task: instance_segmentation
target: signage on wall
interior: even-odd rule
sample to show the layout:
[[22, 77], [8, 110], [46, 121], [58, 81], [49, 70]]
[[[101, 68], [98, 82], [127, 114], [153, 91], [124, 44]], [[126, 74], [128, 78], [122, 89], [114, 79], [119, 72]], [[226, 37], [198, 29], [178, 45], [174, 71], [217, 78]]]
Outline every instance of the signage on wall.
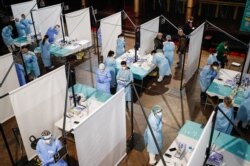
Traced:
[[241, 24], [240, 30], [243, 31], [250, 32], [250, 0], [247, 0], [245, 7], [245, 9]]

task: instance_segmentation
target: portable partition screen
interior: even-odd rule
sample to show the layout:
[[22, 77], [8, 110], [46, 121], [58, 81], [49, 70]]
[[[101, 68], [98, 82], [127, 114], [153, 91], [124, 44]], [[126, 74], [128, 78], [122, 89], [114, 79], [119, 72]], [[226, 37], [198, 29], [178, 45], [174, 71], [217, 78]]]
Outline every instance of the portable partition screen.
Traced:
[[117, 93], [113, 96], [105, 103], [93, 114], [81, 124], [76, 128], [74, 133], [75, 137], [76, 146], [79, 165], [83, 166], [100, 165], [117, 165], [122, 159], [126, 154], [126, 138], [125, 101], [125, 97], [124, 88]]
[[[0, 96], [1, 96], [19, 87], [19, 84], [16, 71], [15, 69], [15, 65], [13, 65], [3, 84], [0, 88]], [[0, 123], [3, 123], [12, 117], [14, 114], [11, 103], [9, 97], [10, 96], [6, 96], [0, 99]], [[10, 53], [3, 56], [0, 56], [0, 81], [1, 83], [4, 78], [4, 77], [8, 71], [11, 66], [13, 62], [13, 58], [11, 53]]]
[[15, 18], [21, 18], [21, 14], [25, 14], [26, 18], [27, 18], [31, 20], [30, 10], [33, 8], [33, 9], [37, 9], [38, 7], [37, 8], [37, 4], [36, 0], [32, 0], [34, 1], [30, 1], [16, 4], [12, 5], [11, 6], [12, 11], [14, 19]]
[[100, 24], [102, 40], [102, 54], [105, 60], [109, 51], [112, 50], [115, 52], [116, 48], [116, 43], [118, 36], [118, 35], [122, 33], [121, 18], [121, 12], [119, 12], [112, 15], [102, 19], [101, 20]]
[[140, 26], [140, 53], [142, 54], [146, 54], [151, 52], [154, 48], [154, 40], [156, 36], [159, 31], [159, 18], [161, 17], [157, 17], [145, 23]]
[[193, 151], [191, 156], [189, 160], [187, 165], [189, 166], [193, 166], [197, 165], [198, 166], [202, 166], [205, 160], [206, 154], [206, 149], [208, 146], [211, 132], [212, 128], [213, 120], [213, 116], [215, 116], [215, 112], [213, 111], [206, 125], [203, 130], [201, 135], [195, 147], [194, 146], [194, 151]]
[[87, 40], [91, 42], [91, 46], [92, 44], [92, 36], [91, 32], [90, 15], [89, 8], [85, 8], [87, 9], [83, 9], [69, 13], [65, 15], [67, 27], [68, 33], [69, 38], [72, 40], [76, 39], [79, 40]]
[[37, 153], [31, 148], [29, 138], [32, 135], [36, 136], [37, 138], [40, 137], [42, 131], [46, 129], [51, 131], [54, 137], [58, 137], [62, 134], [57, 127], [53, 124], [63, 116], [66, 91], [66, 82], [65, 65], [31, 82], [11, 92], [10, 93], [10, 98], [18, 125], [21, 135], [26, 152], [28, 159], [31, 160]]
[[[42, 8], [39, 9], [32, 12], [33, 14], [34, 19], [34, 23], [36, 28], [37, 33], [40, 32], [41, 32], [42, 36], [46, 34], [47, 30], [51, 27], [54, 27], [55, 25], [59, 25], [63, 26], [60, 21], [61, 12], [62, 12], [61, 4], [57, 4], [57, 5], [50, 6]], [[59, 33], [58, 36], [59, 38], [62, 37], [62, 33]]]
[[201, 46], [203, 37], [204, 27], [205, 23], [203, 23], [190, 34], [189, 50], [187, 56], [187, 69], [185, 73], [185, 83], [187, 83], [192, 77], [198, 68], [199, 66], [199, 62], [201, 50]]

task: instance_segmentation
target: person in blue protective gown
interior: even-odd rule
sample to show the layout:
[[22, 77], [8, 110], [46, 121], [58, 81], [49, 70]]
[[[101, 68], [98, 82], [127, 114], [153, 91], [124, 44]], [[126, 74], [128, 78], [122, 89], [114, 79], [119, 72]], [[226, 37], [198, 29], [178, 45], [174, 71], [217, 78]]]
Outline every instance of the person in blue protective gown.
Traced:
[[[221, 112], [221, 111], [218, 110], [217, 113], [215, 125], [215, 129], [221, 132], [228, 134], [230, 134], [232, 130], [233, 126]], [[226, 96], [223, 101], [223, 102], [218, 105], [218, 106], [233, 123], [234, 121], [234, 112], [232, 104], [232, 100], [231, 98]]]
[[49, 41], [48, 39], [49, 43], [54, 43], [55, 41], [56, 36], [59, 34], [60, 26], [61, 25], [56, 25], [53, 27], [51, 27], [47, 30], [46, 35], [50, 36], [49, 37]]
[[173, 64], [174, 60], [174, 54], [175, 46], [174, 42], [171, 41], [171, 37], [172, 36], [168, 35], [166, 36], [166, 40], [163, 44], [163, 51], [166, 59], [168, 60], [170, 67], [171, 68]]
[[[162, 121], [162, 109], [159, 105], [155, 105], [152, 109], [150, 114], [148, 118], [148, 121], [152, 129], [158, 145], [160, 149], [161, 150], [163, 146], [163, 140]], [[144, 134], [144, 140], [146, 147], [147, 145], [147, 150], [149, 154], [149, 164], [152, 165], [156, 164], [156, 163], [155, 155], [160, 153], [159, 152], [156, 145], [151, 132], [150, 131], [149, 126], [147, 126], [147, 127]]]
[[121, 88], [125, 87], [126, 101], [131, 101], [131, 85], [127, 85], [130, 84], [132, 81], [133, 83], [133, 74], [129, 68], [127, 66], [126, 61], [122, 61], [121, 64], [121, 68], [118, 72], [116, 77], [117, 81], [117, 93]]
[[15, 67], [17, 74], [20, 87], [21, 86], [25, 84], [26, 84], [25, 75], [24, 69], [22, 65], [17, 63], [15, 63]]
[[114, 51], [110, 50], [108, 54], [106, 60], [105, 58], [104, 63], [106, 67], [106, 69], [110, 72], [111, 76], [111, 81], [110, 83], [111, 89], [116, 87], [116, 61], [114, 57]]
[[213, 50], [209, 56], [207, 60], [207, 64], [210, 65], [214, 63], [212, 62], [218, 62], [219, 64], [219, 61], [217, 59], [217, 54], [215, 50]]
[[249, 107], [250, 99], [250, 88], [249, 88], [243, 93], [244, 99], [240, 105], [239, 109], [238, 109], [235, 121], [236, 126], [237, 124], [238, 126], [239, 122], [241, 122], [241, 126], [239, 127], [246, 128], [250, 123], [250, 105]]
[[12, 37], [13, 33], [12, 35], [13, 27], [11, 25], [7, 25], [9, 26], [5, 26], [2, 30], [2, 33], [1, 33], [4, 44], [6, 45], [9, 51], [9, 52], [13, 52], [15, 50], [14, 41]]
[[33, 23], [29, 18], [28, 20], [24, 14], [22, 14], [21, 17], [20, 23], [24, 25], [25, 27], [25, 31], [26, 35], [30, 35], [31, 33], [31, 26], [29, 26], [33, 24]]
[[125, 39], [123, 34], [122, 34], [118, 35], [117, 43], [115, 44], [117, 44], [116, 47], [116, 57], [118, 57], [124, 54], [125, 52]]
[[151, 52], [152, 57], [153, 55], [152, 63], [158, 67], [159, 71], [159, 77], [157, 81], [160, 82], [163, 80], [164, 76], [168, 76], [171, 75], [171, 69], [168, 61], [165, 57], [162, 51], [163, 50], [158, 49], [156, 52], [155, 50]]
[[36, 55], [32, 52], [28, 50], [28, 46], [26, 45], [24, 46], [22, 46], [21, 49], [25, 65], [27, 72], [27, 74], [33, 76], [31, 77], [36, 78], [40, 76], [40, 69], [38, 64]]
[[107, 93], [110, 93], [110, 89], [111, 75], [109, 70], [105, 69], [105, 66], [102, 62], [100, 65], [99, 63], [99, 68], [96, 73], [96, 89]]
[[18, 37], [26, 36], [25, 27], [25, 25], [24, 25], [20, 22], [19, 18], [16, 18], [15, 21], [15, 25], [18, 33]]
[[54, 139], [52, 136], [51, 132], [47, 130], [45, 130], [42, 132], [42, 136], [37, 143], [36, 150], [38, 156], [42, 163], [42, 166], [67, 166], [67, 163], [62, 159], [58, 161], [55, 163], [54, 159], [54, 155], [62, 148], [62, 144], [61, 143], [58, 139]]
[[219, 66], [218, 62], [214, 62], [213, 64], [204, 66], [204, 67], [201, 71], [200, 73], [199, 82], [201, 90], [201, 94], [200, 95], [201, 99], [201, 103], [205, 103], [204, 102], [206, 99], [206, 91], [209, 86], [212, 82], [213, 80], [217, 75], [217, 71]]
[[54, 67], [51, 62], [51, 58], [50, 49], [51, 45], [48, 41], [49, 36], [47, 35], [46, 34], [41, 42], [40, 40], [39, 46], [41, 50], [41, 55], [43, 63], [46, 69], [46, 71], [48, 71], [54, 68]]

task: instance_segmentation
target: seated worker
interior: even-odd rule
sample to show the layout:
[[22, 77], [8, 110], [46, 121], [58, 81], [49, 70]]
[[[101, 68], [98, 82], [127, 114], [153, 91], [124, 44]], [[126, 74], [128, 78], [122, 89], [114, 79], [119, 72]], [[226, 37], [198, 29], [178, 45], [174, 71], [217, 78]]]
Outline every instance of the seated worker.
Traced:
[[225, 42], [222, 42], [218, 45], [216, 49], [217, 53], [217, 58], [220, 63], [222, 69], [223, 67], [224, 69], [225, 63], [227, 63], [228, 59], [227, 60], [227, 55], [229, 52], [228, 45], [228, 41], [223, 41]]
[[123, 34], [119, 34], [121, 35], [118, 35], [116, 49], [116, 57], [118, 57], [124, 54], [125, 52], [125, 39]]
[[54, 159], [54, 155], [62, 148], [62, 144], [61, 143], [58, 139], [54, 139], [51, 132], [47, 130], [44, 130], [41, 135], [42, 136], [37, 143], [36, 150], [37, 154], [42, 163], [42, 166], [67, 166], [67, 163], [62, 159], [58, 161], [55, 163]]
[[[159, 105], [155, 105], [152, 109], [150, 114], [148, 117], [148, 121], [153, 131], [153, 133], [156, 139], [160, 149], [162, 149], [163, 145], [163, 140], [162, 121], [162, 109]], [[144, 134], [144, 141], [146, 146], [147, 144], [147, 150], [149, 154], [149, 164], [152, 165], [156, 164], [156, 160], [155, 158], [158, 153], [159, 155], [159, 152], [154, 141], [152, 134], [150, 131], [149, 127], [147, 127]]]
[[154, 47], [155, 51], [157, 49], [163, 49], [163, 42], [164, 42], [163, 38], [163, 34], [162, 33], [158, 33], [155, 39], [154, 40]]
[[110, 89], [111, 75], [109, 70], [105, 69], [105, 65], [102, 63], [99, 64], [99, 68], [96, 72], [96, 89], [110, 94]]
[[157, 51], [152, 51], [151, 54], [153, 56], [152, 63], [156, 65], [158, 67], [159, 71], [159, 77], [157, 81], [160, 82], [163, 80], [164, 76], [168, 76], [171, 75], [171, 69], [167, 59], [165, 57], [162, 51], [163, 50], [158, 49]]
[[26, 70], [27, 70], [27, 74], [33, 77], [34, 79], [40, 76], [40, 70], [37, 59], [36, 55], [27, 48], [30, 46], [26, 45], [21, 47], [21, 51], [23, 56], [24, 61]]
[[49, 43], [54, 43], [55, 41], [56, 36], [59, 34], [60, 25], [56, 25], [53, 27], [51, 27], [47, 30], [46, 35], [48, 35], [49, 39], [49, 41], [48, 39]]
[[[217, 113], [215, 125], [215, 129], [221, 132], [228, 134], [230, 134], [232, 130], [233, 126], [226, 118], [221, 112], [222, 111], [218, 110]], [[232, 104], [232, 100], [231, 98], [226, 96], [223, 101], [223, 102], [218, 105], [218, 106], [233, 123], [234, 121], [234, 112]]]
[[131, 101], [131, 85], [127, 85], [130, 84], [132, 81], [133, 83], [133, 74], [129, 68], [127, 66], [126, 61], [121, 61], [121, 68], [118, 72], [116, 77], [117, 81], [117, 92], [124, 87], [125, 88], [126, 98], [126, 102]]
[[201, 94], [200, 95], [201, 99], [201, 103], [205, 103], [204, 102], [206, 99], [206, 91], [209, 86], [212, 82], [213, 80], [217, 75], [217, 71], [219, 66], [218, 62], [214, 62], [213, 64], [204, 66], [204, 67], [201, 71], [200, 73], [199, 82], [201, 90]]
[[244, 95], [244, 100], [241, 104], [237, 112], [235, 123], [237, 126], [240, 121], [242, 122], [242, 123], [240, 127], [244, 128], [248, 127], [247, 126], [250, 122], [250, 105], [249, 107], [250, 99], [250, 88], [249, 88], [243, 93]]

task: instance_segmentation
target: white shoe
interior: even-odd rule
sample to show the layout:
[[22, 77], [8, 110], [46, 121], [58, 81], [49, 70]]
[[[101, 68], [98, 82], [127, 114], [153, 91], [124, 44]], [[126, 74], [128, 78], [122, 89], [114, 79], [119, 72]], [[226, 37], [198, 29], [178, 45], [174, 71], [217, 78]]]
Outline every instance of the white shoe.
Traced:
[[157, 82], [161, 82], [163, 80], [163, 76], [160, 76], [157, 80]]
[[49, 67], [50, 70], [54, 68], [53, 64], [52, 66]]

